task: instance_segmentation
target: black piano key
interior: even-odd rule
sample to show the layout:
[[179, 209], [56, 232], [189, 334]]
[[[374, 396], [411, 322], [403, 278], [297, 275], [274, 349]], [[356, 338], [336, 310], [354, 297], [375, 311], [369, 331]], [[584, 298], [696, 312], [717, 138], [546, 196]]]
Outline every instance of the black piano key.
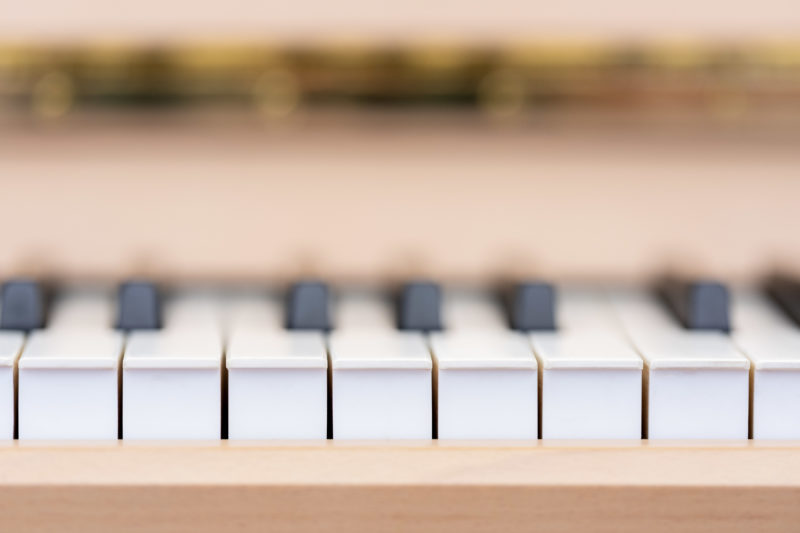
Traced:
[[131, 280], [120, 284], [118, 292], [118, 301], [117, 328], [123, 330], [153, 330], [162, 328], [162, 301], [159, 289], [155, 283], [143, 280]]
[[545, 282], [521, 282], [512, 286], [507, 295], [507, 304], [510, 324], [513, 329], [521, 331], [552, 331], [556, 329], [555, 309], [556, 305], [556, 289], [552, 284]]
[[729, 304], [730, 299], [727, 287], [722, 283], [711, 280], [695, 280], [667, 279], [661, 283], [660, 290], [662, 296], [672, 314], [686, 329], [695, 330], [713, 330], [726, 332], [730, 331]]
[[800, 281], [786, 276], [775, 276], [767, 281], [766, 285], [766, 289], [768, 293], [777, 304], [793, 322], [800, 326]]
[[295, 283], [291, 286], [287, 294], [286, 313], [286, 325], [288, 329], [305, 330], [330, 330], [332, 326], [330, 314], [329, 288], [326, 283], [315, 281], [304, 281]]
[[397, 302], [397, 327], [402, 330], [435, 331], [442, 329], [441, 316], [441, 288], [437, 283], [426, 281], [412, 281], [404, 284], [400, 290]]
[[0, 292], [1, 307], [0, 311], [0, 329], [27, 331], [44, 327], [46, 319], [47, 305], [47, 300], [44, 287], [36, 281], [23, 279], [5, 281]]

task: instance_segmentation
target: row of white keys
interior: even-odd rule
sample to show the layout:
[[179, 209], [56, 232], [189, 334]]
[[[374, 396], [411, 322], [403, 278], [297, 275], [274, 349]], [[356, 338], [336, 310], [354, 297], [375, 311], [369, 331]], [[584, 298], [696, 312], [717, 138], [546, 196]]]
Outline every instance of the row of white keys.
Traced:
[[645, 379], [646, 436], [652, 439], [744, 439], [748, 438], [749, 388], [749, 360], [737, 350], [729, 337], [721, 333], [686, 331], [668, 313], [662, 303], [646, 292], [638, 291], [614, 291], [611, 296], [616, 310], [629, 337], [646, 363]]
[[757, 439], [800, 439], [800, 331], [779, 309], [762, 294], [754, 291], [739, 291], [733, 293], [732, 306], [733, 337], [738, 347], [752, 361], [751, 380], [752, 438]]
[[62, 293], [52, 306], [47, 329], [31, 332], [18, 362], [18, 419], [19, 439], [116, 439], [118, 435], [118, 412], [119, 366], [123, 348], [123, 336], [112, 329], [113, 303], [110, 293], [105, 291], [76, 289]]
[[217, 439], [221, 437], [222, 417], [223, 359], [222, 304], [219, 296], [213, 293], [185, 291], [173, 295], [165, 301], [163, 327], [159, 330], [134, 332], [129, 335], [123, 361], [122, 434], [127, 439]]
[[[622, 338], [622, 328], [646, 361], [647, 434], [651, 438], [747, 438], [749, 361], [725, 334], [686, 332], [647, 292], [613, 291], [610, 306], [599, 294], [566, 289], [560, 293], [559, 332], [531, 334], [532, 350], [522, 335], [508, 330], [502, 307], [487, 293], [445, 292], [444, 313], [446, 331], [430, 336], [438, 388], [436, 408], [440, 438], [536, 438], [537, 386], [541, 392], [541, 432], [543, 438], [639, 438], [641, 416], [642, 360]], [[113, 439], [118, 435], [118, 375], [123, 337], [112, 329], [114, 304], [110, 293], [70, 290], [53, 303], [48, 329], [32, 333], [19, 358], [19, 434], [22, 439]], [[163, 330], [131, 333], [123, 362], [123, 437], [130, 439], [218, 439], [222, 423], [223, 351], [222, 302], [214, 295], [183, 294], [166, 301]], [[339, 439], [430, 438], [432, 434], [432, 361], [422, 334], [396, 331], [392, 301], [382, 293], [344, 293], [337, 306], [338, 330], [331, 337], [334, 436]], [[322, 334], [284, 331], [281, 304], [274, 296], [254, 295], [227, 304], [230, 438], [325, 438], [327, 422], [327, 358]], [[753, 438], [799, 438], [800, 423], [800, 333], [772, 304], [756, 293], [736, 293], [732, 305], [735, 343], [752, 361]], [[24, 341], [21, 334], [0, 332], [0, 436], [13, 436], [14, 365]]]
[[335, 439], [430, 439], [433, 433], [432, 410], [432, 362], [423, 334], [396, 330], [393, 307], [391, 298], [381, 292], [352, 291], [341, 295], [335, 304], [336, 329], [330, 336], [332, 434]]
[[574, 289], [561, 290], [558, 309], [559, 329], [556, 333], [531, 333], [532, 344], [541, 365], [541, 425], [542, 439], [640, 439], [642, 431], [642, 377], [643, 361], [624, 336], [611, 306], [604, 295], [597, 291]]
[[230, 439], [323, 439], [327, 438], [328, 364], [326, 347], [322, 332], [285, 330], [282, 303], [276, 295], [256, 292], [237, 295], [228, 303], [226, 311], [228, 391], [228, 435]]
[[509, 330], [504, 312], [499, 302], [484, 291], [456, 291], [445, 292], [443, 304], [444, 332], [431, 334], [430, 344], [435, 363], [436, 403], [438, 435], [439, 439], [536, 439], [538, 435], [538, 383], [537, 362], [527, 339], [523, 334]]

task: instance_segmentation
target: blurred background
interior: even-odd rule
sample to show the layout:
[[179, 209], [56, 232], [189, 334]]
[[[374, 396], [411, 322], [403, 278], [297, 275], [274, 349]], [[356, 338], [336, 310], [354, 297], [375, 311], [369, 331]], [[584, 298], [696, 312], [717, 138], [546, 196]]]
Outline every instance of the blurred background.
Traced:
[[199, 3], [182, 0], [123, 2], [37, 0], [3, 5], [0, 20], [0, 183], [2, 187], [0, 272], [74, 279], [114, 278], [141, 273], [167, 279], [280, 280], [313, 274], [340, 281], [383, 281], [415, 274], [479, 283], [508, 275], [641, 280], [669, 268], [691, 269], [733, 280], [752, 279], [773, 268], [800, 268], [800, 240], [794, 235], [800, 187], [800, 10], [793, 1], [773, 0], [744, 4], [679, 0], [654, 5], [626, 0], [545, 3], [502, 0], [491, 2], [244, 1]]

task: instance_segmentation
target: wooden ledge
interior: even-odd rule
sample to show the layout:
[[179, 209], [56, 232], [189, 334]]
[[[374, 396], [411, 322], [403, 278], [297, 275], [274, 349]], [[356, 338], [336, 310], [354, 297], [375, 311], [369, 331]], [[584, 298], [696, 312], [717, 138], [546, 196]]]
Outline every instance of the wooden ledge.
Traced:
[[800, 517], [800, 442], [658, 442], [526, 443], [246, 443], [138, 443], [88, 444], [66, 443], [10, 443], [0, 447], [0, 516], [4, 531], [115, 532], [136, 531], [222, 531], [235, 526], [236, 531], [460, 531], [533, 531], [587, 531], [783, 531], [796, 530]]
[[800, 442], [725, 442], [713, 441], [647, 442], [542, 442], [532, 443], [496, 442], [344, 442], [238, 443], [223, 441], [210, 443], [146, 442], [84, 443], [10, 443], [0, 447], [0, 485], [7, 487], [18, 485], [34, 486], [103, 485], [133, 486], [160, 485], [271, 486], [455, 486], [589, 486], [594, 487], [659, 486], [800, 487]]

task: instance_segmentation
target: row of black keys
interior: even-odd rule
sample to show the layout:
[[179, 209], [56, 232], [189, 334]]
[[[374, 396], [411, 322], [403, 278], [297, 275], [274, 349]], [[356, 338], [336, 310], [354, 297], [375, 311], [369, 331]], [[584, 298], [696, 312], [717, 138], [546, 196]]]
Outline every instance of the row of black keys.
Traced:
[[[687, 329], [730, 331], [729, 305], [730, 297], [726, 286], [719, 282], [672, 278], [659, 282], [657, 289], [676, 319]], [[556, 330], [556, 290], [552, 283], [538, 281], [513, 283], [504, 293], [510, 328], [521, 331]], [[45, 327], [48, 301], [45, 285], [36, 281], [15, 279], [5, 282], [0, 293], [0, 329], [28, 331]], [[403, 284], [397, 292], [397, 327], [403, 330], [434, 331], [443, 329], [441, 310], [442, 292], [439, 284], [429, 281], [414, 281]], [[154, 282], [137, 280], [120, 283], [117, 302], [118, 309], [116, 327], [122, 330], [136, 330], [159, 329], [162, 325], [162, 298], [158, 286]], [[287, 291], [286, 314], [286, 325], [289, 329], [329, 331], [333, 326], [330, 314], [330, 290], [327, 284], [317, 281], [305, 281], [292, 284]], [[772, 277], [767, 284], [767, 290], [793, 321], [800, 324], [800, 282], [784, 276]]]

